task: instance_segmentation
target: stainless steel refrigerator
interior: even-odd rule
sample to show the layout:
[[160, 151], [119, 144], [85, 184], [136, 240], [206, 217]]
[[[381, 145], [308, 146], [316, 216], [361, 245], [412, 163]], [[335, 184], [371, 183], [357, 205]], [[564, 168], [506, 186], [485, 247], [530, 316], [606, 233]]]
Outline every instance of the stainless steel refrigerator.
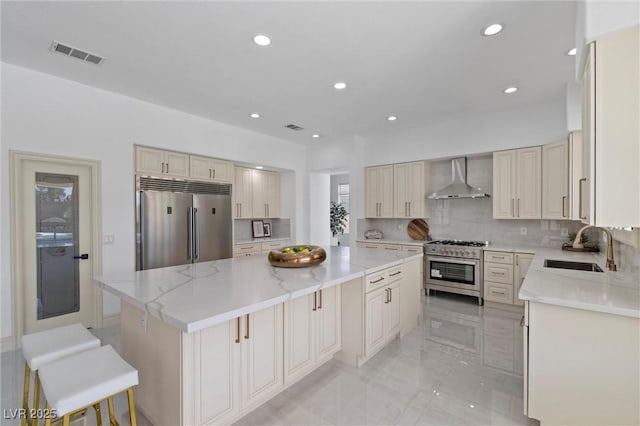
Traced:
[[136, 207], [137, 253], [136, 269], [141, 270], [228, 258], [232, 257], [232, 241], [231, 184], [161, 179], [148, 177], [136, 177]]

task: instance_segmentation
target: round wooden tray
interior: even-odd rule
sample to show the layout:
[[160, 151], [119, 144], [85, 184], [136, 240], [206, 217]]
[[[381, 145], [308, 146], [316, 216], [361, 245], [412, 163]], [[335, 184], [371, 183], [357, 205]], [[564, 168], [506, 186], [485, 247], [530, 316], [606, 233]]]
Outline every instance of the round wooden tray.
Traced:
[[[268, 255], [268, 260], [271, 265], [275, 267], [292, 268], [307, 267], [317, 265], [326, 260], [326, 253], [324, 249], [318, 246], [312, 245], [299, 245], [295, 246], [290, 246], [275, 250], [270, 251]], [[284, 253], [283, 250], [292, 249], [295, 247], [308, 247], [311, 251], [302, 253], [298, 252], [288, 253]]]
[[407, 228], [407, 232], [410, 238], [414, 240], [426, 240], [429, 233], [429, 227], [426, 221], [422, 219], [414, 219], [409, 222]]

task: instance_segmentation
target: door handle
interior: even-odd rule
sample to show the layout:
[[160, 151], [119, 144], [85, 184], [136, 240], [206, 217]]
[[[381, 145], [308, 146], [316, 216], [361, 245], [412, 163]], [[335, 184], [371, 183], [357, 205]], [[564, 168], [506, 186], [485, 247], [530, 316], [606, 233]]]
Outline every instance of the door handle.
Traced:
[[209, 169], [209, 177], [212, 178], [212, 169]]
[[215, 178], [216, 177], [216, 173], [215, 169], [212, 169], [212, 178]]
[[566, 217], [565, 212], [565, 208], [566, 200], [567, 196], [562, 196], [562, 216], [563, 218]]
[[78, 256], [74, 256], [73, 259], [87, 260], [89, 258], [89, 254], [85, 253]]
[[166, 173], [169, 173], [169, 164], [168, 162], [164, 164], [166, 164]]
[[514, 206], [514, 200], [512, 197], [511, 202], [511, 216], [514, 217], [515, 217]]
[[517, 217], [520, 217], [520, 200], [518, 197], [517, 202]]
[[194, 253], [193, 255], [194, 259], [198, 259], [199, 255], [199, 243], [197, 221], [198, 210], [197, 208], [193, 208], [193, 237]]
[[246, 317], [246, 332], [244, 337], [245, 339], [249, 339], [250, 335], [249, 314], [246, 314], [245, 319]]
[[192, 216], [191, 209], [189, 206], [187, 209], [187, 259], [191, 260], [192, 258], [192, 243], [193, 245], [192, 238]]
[[312, 310], [315, 311], [317, 310], [317, 292], [314, 292], [314, 306]]
[[161, 164], [161, 173], [165, 173], [165, 164], [163, 161]]
[[392, 301], [392, 288], [389, 288], [389, 303], [393, 302]]
[[237, 317], [237, 327], [235, 343], [240, 343], [240, 317]]
[[319, 300], [318, 309], [322, 309], [322, 290], [319, 290]]
[[587, 181], [587, 178], [582, 178], [580, 179], [579, 180], [579, 219], [585, 219], [588, 217], [584, 216], [583, 218], [582, 213], [582, 202], [583, 194], [582, 187], [583, 189], [582, 183]]

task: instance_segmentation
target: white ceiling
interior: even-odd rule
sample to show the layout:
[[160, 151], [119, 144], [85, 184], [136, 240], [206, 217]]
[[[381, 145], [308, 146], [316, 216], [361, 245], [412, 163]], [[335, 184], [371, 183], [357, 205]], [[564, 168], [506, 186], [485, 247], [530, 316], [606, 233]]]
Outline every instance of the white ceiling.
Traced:
[[[2, 2], [2, 60], [8, 62], [211, 119], [301, 143], [311, 143], [311, 133], [322, 134], [320, 141], [400, 131], [445, 119], [488, 110], [501, 110], [564, 96], [566, 83], [571, 79], [575, 59], [564, 54], [575, 44], [575, 2], [528, 2], [460, 2], [236, 2]], [[98, 67], [48, 50], [53, 39], [109, 58]], [[493, 37], [481, 37], [481, 29], [496, 21], [506, 26], [502, 33]], [[272, 37], [272, 45], [263, 49], [253, 44], [252, 37], [261, 32]], [[515, 95], [505, 95], [501, 91], [512, 84], [521, 88]], [[282, 127], [290, 122], [305, 128], [298, 133]], [[344, 80], [349, 86], [343, 91], [334, 90], [332, 84]], [[261, 119], [248, 118], [251, 112], [260, 112]], [[393, 114], [400, 119], [388, 123], [386, 117]]]

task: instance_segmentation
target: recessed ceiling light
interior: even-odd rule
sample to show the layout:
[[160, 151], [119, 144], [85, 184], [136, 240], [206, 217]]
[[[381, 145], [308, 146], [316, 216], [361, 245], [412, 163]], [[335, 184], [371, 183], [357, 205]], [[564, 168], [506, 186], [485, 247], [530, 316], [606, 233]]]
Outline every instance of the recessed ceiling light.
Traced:
[[483, 35], [488, 36], [492, 36], [498, 34], [501, 30], [502, 32], [503, 26], [500, 24], [491, 24], [483, 30]]
[[397, 120], [397, 117], [392, 115], [392, 116], [387, 117], [388, 122], [389, 121], [393, 121]]
[[254, 36], [253, 40], [256, 45], [261, 46], [269, 46], [271, 43], [271, 39], [267, 35], [261, 34], [257, 34], [259, 35]]
[[313, 133], [312, 138], [318, 138], [321, 136], [318, 134], [314, 134]]
[[573, 48], [567, 52], [567, 55], [570, 56], [575, 56], [577, 52], [577, 48], [573, 47], [575, 48]]
[[250, 117], [255, 119], [260, 118], [260, 114], [256, 113], [252, 113], [251, 115], [250, 113]]
[[517, 91], [519, 89], [516, 87], [509, 87], [503, 90], [505, 91], [502, 91], [506, 94], [511, 94]]
[[257, 166], [254, 168], [261, 170], [263, 169], [263, 166]]
[[346, 83], [342, 82], [336, 82], [333, 87], [336, 89], [341, 90], [345, 89], [347, 87]]

